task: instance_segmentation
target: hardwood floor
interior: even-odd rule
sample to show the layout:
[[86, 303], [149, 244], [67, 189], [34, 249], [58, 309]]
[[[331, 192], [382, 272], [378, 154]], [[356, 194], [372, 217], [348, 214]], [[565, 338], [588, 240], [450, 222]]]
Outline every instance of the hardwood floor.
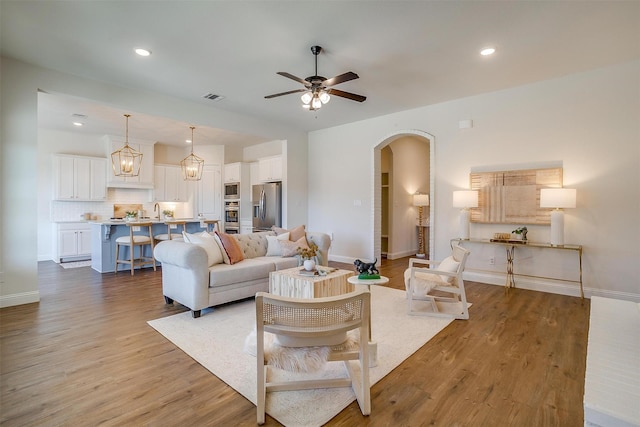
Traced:
[[[255, 425], [256, 407], [148, 326], [146, 321], [187, 310], [182, 305], [165, 306], [161, 290], [161, 272], [148, 269], [134, 274], [99, 274], [88, 267], [66, 270], [51, 262], [40, 262], [39, 271], [41, 303], [0, 309], [0, 423], [4, 426], [100, 425], [111, 426], [131, 425], [170, 426], [202, 424], [220, 426]], [[515, 289], [506, 294], [502, 287], [466, 281], [467, 297], [473, 304], [468, 322], [458, 319], [372, 388], [372, 415], [364, 418], [355, 402], [334, 418], [328, 425], [407, 426], [583, 426], [582, 404], [590, 302], [579, 298]], [[405, 259], [383, 262], [381, 273], [391, 278], [389, 286], [403, 289], [402, 274], [409, 261]], [[266, 426], [280, 425], [268, 416]], [[352, 265], [330, 263], [350, 270]]]

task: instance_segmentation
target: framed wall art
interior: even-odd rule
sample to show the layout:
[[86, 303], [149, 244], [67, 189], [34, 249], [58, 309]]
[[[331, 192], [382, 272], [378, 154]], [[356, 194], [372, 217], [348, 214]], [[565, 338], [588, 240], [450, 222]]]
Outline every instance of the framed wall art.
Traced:
[[534, 224], [543, 225], [550, 225], [550, 210], [546, 208], [540, 208], [540, 188], [562, 188], [563, 168], [531, 169], [484, 172], [471, 172], [470, 177], [471, 190], [478, 190], [478, 208], [471, 209], [471, 222], [482, 223]]

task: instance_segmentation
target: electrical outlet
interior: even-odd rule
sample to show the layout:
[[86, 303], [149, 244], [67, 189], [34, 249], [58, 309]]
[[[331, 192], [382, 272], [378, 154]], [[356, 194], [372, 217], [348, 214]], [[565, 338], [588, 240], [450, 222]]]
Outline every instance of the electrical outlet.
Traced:
[[495, 257], [490, 257], [489, 260], [489, 264], [491, 265], [495, 265]]

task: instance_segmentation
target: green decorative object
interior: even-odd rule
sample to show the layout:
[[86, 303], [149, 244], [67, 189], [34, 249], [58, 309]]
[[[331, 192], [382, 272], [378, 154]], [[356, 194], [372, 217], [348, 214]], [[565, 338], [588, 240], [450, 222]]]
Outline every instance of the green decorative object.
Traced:
[[372, 280], [379, 279], [382, 277], [378, 274], [359, 274], [358, 277], [358, 279], [363, 280]]

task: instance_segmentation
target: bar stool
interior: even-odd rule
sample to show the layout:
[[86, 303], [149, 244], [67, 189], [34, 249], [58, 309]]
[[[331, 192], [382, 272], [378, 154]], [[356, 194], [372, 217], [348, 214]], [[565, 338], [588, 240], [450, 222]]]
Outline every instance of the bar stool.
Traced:
[[220, 232], [219, 224], [219, 220], [204, 220], [203, 222], [206, 224], [207, 232], [217, 231]]
[[[156, 269], [155, 257], [144, 257], [144, 246], [149, 245], [153, 255], [154, 240], [152, 233], [152, 222], [130, 222], [125, 224], [129, 227], [129, 236], [121, 236], [116, 239], [115, 269], [116, 275], [118, 271], [118, 264], [130, 264], [131, 275], [134, 275], [134, 267], [137, 266], [153, 265], [154, 272]], [[119, 252], [120, 246], [125, 246], [129, 247], [130, 260], [119, 260]], [[148, 227], [148, 235], [142, 234], [134, 234], [134, 227]], [[139, 247], [139, 258], [135, 258], [134, 254], [136, 245]]]
[[[159, 234], [154, 236], [155, 243], [156, 242], [170, 240], [183, 240], [182, 231], [186, 231], [186, 221], [165, 221], [165, 225], [167, 225], [167, 234]], [[180, 231], [178, 232], [179, 227], [182, 227]], [[172, 233], [172, 229], [174, 230]]]

